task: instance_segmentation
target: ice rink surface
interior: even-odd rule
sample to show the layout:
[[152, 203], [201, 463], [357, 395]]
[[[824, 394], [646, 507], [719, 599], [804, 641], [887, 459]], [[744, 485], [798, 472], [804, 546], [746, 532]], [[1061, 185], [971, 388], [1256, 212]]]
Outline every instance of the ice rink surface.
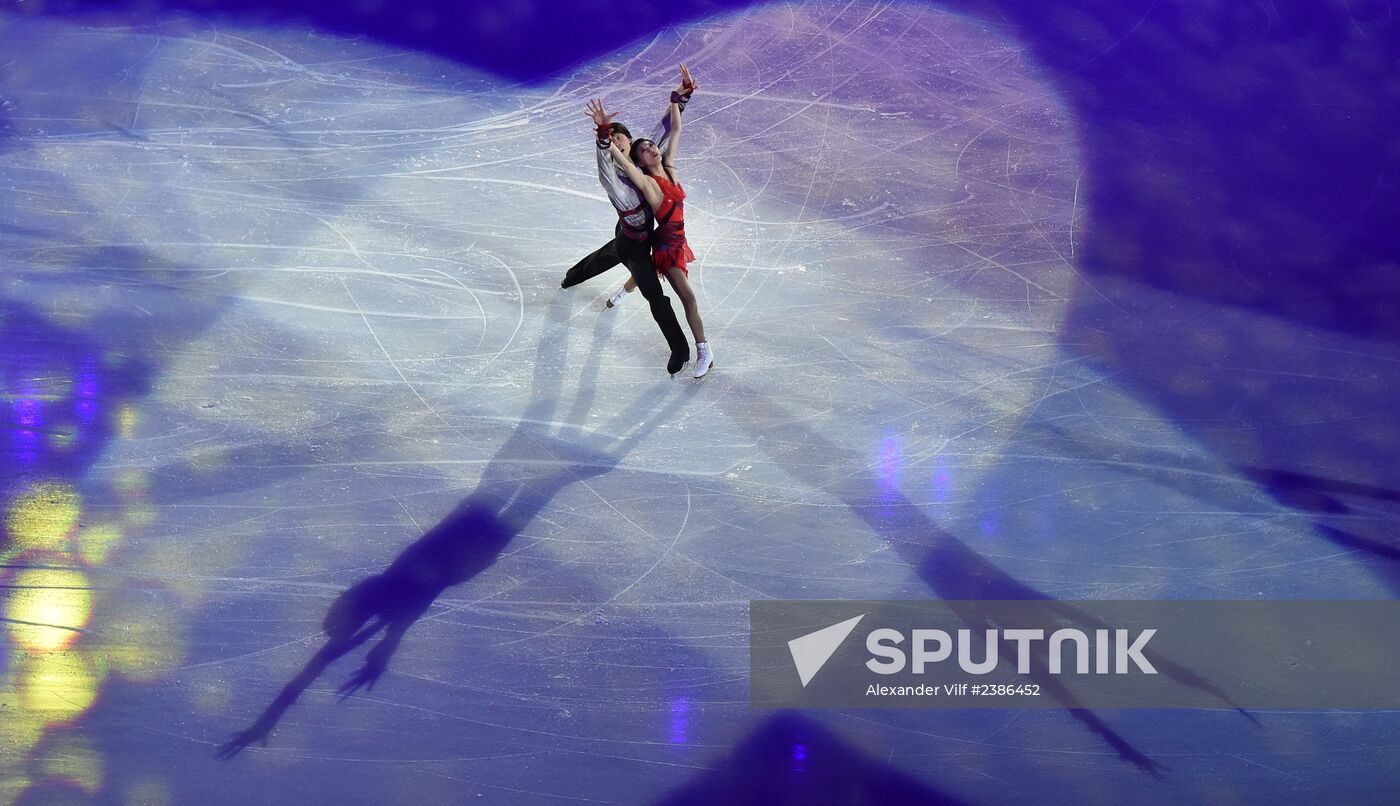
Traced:
[[[387, 803], [783, 804], [868, 803], [1385, 803], [1400, 787], [1400, 716], [1388, 712], [753, 710], [748, 704], [748, 604], [759, 599], [1393, 599], [1400, 590], [1397, 250], [1375, 221], [1394, 221], [1396, 141], [1361, 129], [1398, 107], [1391, 6], [1376, 2], [1298, 29], [1266, 7], [1163, 17], [1154, 4], [1103, 19], [1065, 7], [1062, 27], [1027, 40], [1028, 17], [913, 2], [761, 5], [661, 29], [544, 80], [523, 81], [365, 37], [198, 14], [74, 17], [10, 9], [0, 19], [0, 359], [2, 363], [0, 803], [224, 804]], [[610, 237], [615, 217], [597, 181], [585, 99], [601, 96], [639, 134], [659, 119], [682, 60], [701, 84], [686, 115], [679, 159], [696, 287], [718, 367], [701, 381], [665, 375], [666, 348], [639, 297], [604, 311], [623, 269], [561, 292], [563, 271]], [[216, 752], [241, 730], [271, 735], [227, 761]]]

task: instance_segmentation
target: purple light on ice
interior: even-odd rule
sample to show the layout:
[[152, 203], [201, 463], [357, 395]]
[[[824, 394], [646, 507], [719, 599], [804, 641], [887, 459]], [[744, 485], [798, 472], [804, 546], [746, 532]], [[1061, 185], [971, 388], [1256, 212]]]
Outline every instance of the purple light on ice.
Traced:
[[902, 446], [898, 433], [889, 432], [880, 444], [878, 470], [881, 484], [888, 489], [893, 489], [899, 486], [902, 473]]
[[949, 500], [951, 492], [951, 471], [948, 466], [946, 457], [940, 456], [937, 461], [937, 465], [934, 471], [931, 482], [931, 490], [933, 500], [944, 504]]
[[97, 373], [90, 362], [85, 361], [79, 370], [75, 390], [76, 399], [75, 408], [78, 420], [84, 426], [91, 425], [101, 409], [98, 402], [100, 389]]
[[804, 742], [798, 741], [794, 741], [792, 748], [792, 774], [795, 776], [803, 776], [806, 772], [806, 765], [808, 754], [808, 747]]
[[79, 372], [75, 388], [76, 397], [89, 399], [98, 397], [99, 385], [96, 372], [92, 366], [85, 362]]
[[42, 402], [27, 398], [20, 398], [12, 401], [14, 411], [16, 426], [13, 430], [14, 458], [17, 465], [26, 466], [34, 463], [37, 457], [40, 443], [40, 427], [42, 423]]
[[75, 406], [77, 417], [80, 423], [84, 425], [90, 425], [97, 415], [98, 409], [97, 401], [85, 399], [79, 399]]
[[689, 732], [690, 720], [689, 716], [690, 704], [689, 699], [683, 697], [672, 701], [670, 711], [670, 734], [669, 741], [673, 744], [687, 744], [689, 740]]
[[23, 428], [31, 429], [38, 428], [42, 423], [43, 406], [41, 401], [31, 398], [15, 398], [12, 403], [16, 416], [16, 422]]

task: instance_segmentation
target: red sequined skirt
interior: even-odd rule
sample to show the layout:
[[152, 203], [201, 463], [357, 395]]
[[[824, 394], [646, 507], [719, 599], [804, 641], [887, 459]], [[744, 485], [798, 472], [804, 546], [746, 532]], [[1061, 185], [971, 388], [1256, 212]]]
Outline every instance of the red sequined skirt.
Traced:
[[659, 274], [663, 274], [668, 269], [674, 267], [678, 268], [688, 276], [687, 264], [696, 258], [682, 232], [676, 233], [662, 233], [658, 231], [658, 237], [653, 246], [652, 257], [653, 264]]

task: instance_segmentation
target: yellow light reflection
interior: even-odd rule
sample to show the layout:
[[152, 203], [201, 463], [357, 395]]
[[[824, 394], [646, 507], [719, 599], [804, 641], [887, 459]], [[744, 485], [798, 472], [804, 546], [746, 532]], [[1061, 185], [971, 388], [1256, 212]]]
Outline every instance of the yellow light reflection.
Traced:
[[6, 525], [12, 544], [11, 554], [34, 549], [61, 549], [66, 536], [78, 522], [80, 498], [68, 485], [60, 483], [44, 483], [36, 485], [13, 501], [7, 513]]
[[0, 806], [10, 806], [18, 802], [19, 798], [30, 786], [31, 781], [19, 771], [11, 771], [0, 765]]
[[105, 563], [111, 552], [121, 540], [122, 534], [121, 530], [114, 525], [102, 524], [96, 524], [90, 527], [82, 529], [77, 536], [77, 550], [83, 562], [91, 566], [96, 566]]
[[[33, 746], [37, 744], [42, 736], [45, 725], [41, 718], [24, 710], [18, 692], [10, 687], [0, 698], [0, 712], [5, 715], [0, 724], [0, 746], [4, 747], [11, 760], [22, 759]], [[0, 781], [9, 777], [3, 773], [3, 766], [0, 766]]]
[[128, 525], [134, 528], [141, 528], [149, 526], [155, 522], [156, 518], [156, 511], [154, 507], [143, 504], [139, 504], [127, 508], [124, 513], [125, 520]]
[[215, 560], [216, 552], [225, 544], [218, 541], [201, 541], [197, 543], [157, 546], [147, 543], [144, 549], [135, 550], [129, 560], [151, 573], [159, 575], [162, 579], [162, 588], [177, 597], [185, 608], [201, 603], [209, 587], [211, 575], [217, 575]]
[[48, 746], [42, 768], [47, 777], [54, 778], [70, 783], [89, 794], [95, 794], [101, 789], [103, 774], [101, 756], [87, 743], [75, 737], [64, 737]]
[[59, 651], [70, 646], [90, 619], [92, 610], [90, 587], [86, 576], [77, 570], [25, 569], [14, 576], [6, 609], [9, 630], [19, 645], [30, 651]]
[[167, 607], [147, 601], [128, 600], [104, 609], [103, 628], [100, 632], [100, 645], [91, 647], [91, 651], [103, 658], [112, 671], [134, 680], [148, 681], [156, 679], [183, 661], [185, 648], [180, 626], [173, 621], [173, 612]]
[[68, 653], [50, 653], [24, 657], [17, 671], [17, 683], [24, 708], [50, 726], [66, 723], [79, 716], [95, 703], [99, 685], [105, 675], [86, 654]]
[[114, 416], [117, 433], [122, 439], [133, 439], [139, 418], [136, 407], [129, 403], [124, 403], [117, 408]]
[[148, 475], [145, 471], [137, 469], [130, 469], [119, 472], [114, 478], [113, 485], [122, 496], [128, 499], [141, 497], [145, 494], [149, 486], [149, 480]]

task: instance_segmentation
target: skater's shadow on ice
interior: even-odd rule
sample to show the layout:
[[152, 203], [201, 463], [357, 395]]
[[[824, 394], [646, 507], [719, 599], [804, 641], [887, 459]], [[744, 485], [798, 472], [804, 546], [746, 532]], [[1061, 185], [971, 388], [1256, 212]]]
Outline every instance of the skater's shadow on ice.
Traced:
[[[1237, 470], [1266, 490], [1274, 500], [1308, 516], [1315, 530], [1326, 540], [1344, 549], [1386, 561], [1370, 565], [1393, 591], [1400, 592], [1400, 544], [1392, 538], [1395, 513], [1385, 505], [1400, 503], [1400, 491], [1383, 487], [1331, 479], [1285, 470], [1238, 466]], [[1341, 528], [1334, 523], [1344, 524], [1347, 528]], [[1358, 502], [1348, 504], [1348, 498]]]
[[1024, 433], [1036, 435], [1036, 449], [1137, 477], [1223, 512], [1257, 513], [1259, 517], [1271, 517], [1275, 511], [1256, 494], [1261, 491], [1273, 501], [1307, 519], [1315, 535], [1349, 552], [1357, 552], [1358, 559], [1377, 558], [1381, 561], [1367, 564], [1392, 591], [1400, 592], [1400, 544], [1391, 537], [1400, 501], [1400, 490], [1283, 469], [1244, 464], [1220, 465], [1208, 458], [1190, 456], [1166, 450], [1100, 443], [1092, 434], [1077, 433], [1046, 423], [1036, 423]]
[[1368, 485], [1330, 479], [1291, 471], [1245, 466], [1238, 466], [1237, 470], [1263, 488], [1278, 502], [1297, 510], [1320, 514], [1347, 514], [1352, 512], [1352, 508], [1342, 501], [1342, 497], [1352, 497], [1400, 504], [1400, 490], [1396, 490]]
[[560, 373], [566, 362], [565, 300], [562, 294], [551, 307], [549, 321], [538, 347], [530, 402], [515, 428], [484, 469], [479, 484], [450, 513], [399, 554], [382, 572], [362, 580], [343, 592], [331, 606], [322, 623], [327, 641], [248, 728], [233, 735], [216, 753], [228, 760], [254, 742], [264, 743], [283, 715], [332, 662], [382, 633], [382, 637], [367, 654], [365, 663], [338, 689], [342, 698], [373, 686], [385, 672], [402, 638], [444, 591], [474, 578], [493, 564], [503, 551], [564, 487], [609, 473], [640, 443], [681, 407], [687, 386], [663, 383], [652, 385], [600, 429], [582, 429], [591, 407], [604, 327], [595, 330], [588, 363], [582, 368], [579, 390], [562, 422], [553, 419], [560, 396]]
[[721, 803], [730, 806], [844, 806], [848, 804], [924, 804], [928, 806], [959, 806], [965, 802], [895, 769], [884, 758], [872, 757], [817, 722], [792, 712], [782, 712], [767, 718], [708, 769], [680, 789], [657, 801], [655, 806], [698, 806]]
[[[756, 440], [761, 449], [810, 486], [837, 498], [862, 522], [889, 545], [896, 555], [913, 567], [934, 595], [955, 605], [955, 611], [975, 634], [1002, 627], [993, 613], [977, 605], [981, 601], [1021, 600], [1041, 602], [1038, 618], [1049, 631], [1067, 623], [1098, 629], [1108, 625], [1019, 581], [924, 514], [917, 505], [865, 468], [857, 455], [830, 443], [798, 416], [753, 390], [736, 389], [728, 415]], [[1091, 710], [1083, 706], [1071, 691], [1052, 675], [1032, 673], [1032, 678], [1076, 719], [1116, 751], [1119, 757], [1154, 777], [1162, 777], [1164, 768], [1132, 745]], [[1179, 684], [1207, 692], [1231, 707], [1235, 707], [1222, 691], [1187, 668], [1155, 653], [1149, 653], [1156, 669]], [[1002, 658], [1015, 657], [1014, 648], [1003, 645]], [[821, 462], [803, 457], [821, 456]], [[1240, 709], [1240, 713], [1253, 721], [1253, 717]]]

